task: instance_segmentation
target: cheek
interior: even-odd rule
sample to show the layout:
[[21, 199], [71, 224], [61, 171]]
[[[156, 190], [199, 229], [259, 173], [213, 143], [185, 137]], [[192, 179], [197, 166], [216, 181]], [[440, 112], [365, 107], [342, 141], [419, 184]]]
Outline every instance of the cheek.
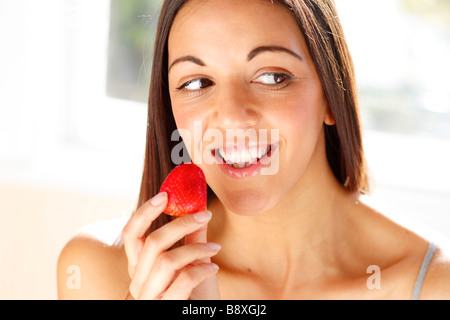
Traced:
[[316, 136], [323, 123], [323, 116], [325, 108], [321, 95], [311, 94], [309, 95], [303, 95], [300, 97], [293, 97], [285, 101], [282, 106], [274, 116], [278, 119], [277, 121], [280, 128], [280, 132], [284, 132], [290, 139], [299, 140], [309, 137], [311, 138]]
[[318, 142], [323, 125], [323, 118], [325, 106], [320, 94], [310, 94], [294, 97], [288, 99], [281, 110], [277, 114], [277, 121], [280, 128], [280, 135], [283, 139], [284, 145], [285, 163], [279, 164], [291, 169], [298, 168], [294, 170], [302, 172], [310, 161], [313, 155]]
[[[195, 134], [194, 122], [189, 114], [185, 112], [181, 112], [178, 108], [174, 107], [172, 109], [175, 122], [178, 132], [182, 139], [191, 159], [192, 159], [192, 152], [194, 145], [193, 146], [194, 140], [194, 132]], [[172, 134], [172, 141], [174, 138], [178, 138], [178, 136], [174, 137]]]
[[203, 154], [200, 148], [201, 147], [202, 139], [207, 121], [202, 116], [205, 114], [200, 113], [196, 110], [186, 110], [186, 108], [182, 108], [175, 105], [172, 109], [176, 125], [180, 136], [183, 141], [190, 158], [194, 163], [199, 164], [203, 162], [202, 158]]

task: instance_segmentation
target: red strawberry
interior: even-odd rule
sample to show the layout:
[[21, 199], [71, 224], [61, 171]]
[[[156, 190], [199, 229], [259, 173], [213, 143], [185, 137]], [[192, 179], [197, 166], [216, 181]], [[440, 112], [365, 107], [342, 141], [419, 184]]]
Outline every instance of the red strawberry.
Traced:
[[168, 196], [168, 203], [164, 212], [169, 215], [176, 216], [180, 216], [206, 210], [207, 202], [207, 185], [203, 171], [197, 166], [197, 165], [190, 163], [192, 164], [182, 164], [173, 169], [166, 178], [161, 187], [160, 192], [167, 192]]

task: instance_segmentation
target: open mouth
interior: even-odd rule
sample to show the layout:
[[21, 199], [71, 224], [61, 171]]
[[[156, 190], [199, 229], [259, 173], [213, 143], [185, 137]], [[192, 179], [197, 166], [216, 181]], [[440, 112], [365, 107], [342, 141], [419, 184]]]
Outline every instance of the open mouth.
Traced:
[[267, 145], [269, 146], [252, 147], [248, 147], [241, 150], [237, 150], [236, 148], [220, 148], [212, 150], [212, 156], [219, 158], [220, 163], [224, 163], [231, 167], [235, 169], [244, 169], [256, 164], [261, 163], [261, 160], [271, 156], [272, 151], [275, 147], [275, 145]]

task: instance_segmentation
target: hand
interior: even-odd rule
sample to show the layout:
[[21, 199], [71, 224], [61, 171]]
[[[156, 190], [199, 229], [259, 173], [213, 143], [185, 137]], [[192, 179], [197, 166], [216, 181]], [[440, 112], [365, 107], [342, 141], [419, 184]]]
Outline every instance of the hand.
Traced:
[[[218, 266], [212, 263], [210, 258], [218, 253], [220, 246], [214, 243], [206, 243], [206, 237], [207, 225], [211, 218], [211, 212], [207, 211], [184, 216], [175, 219], [145, 237], [146, 232], [151, 224], [163, 211], [167, 203], [167, 194], [164, 192], [159, 194], [141, 206], [133, 215], [122, 231], [125, 251], [128, 259], [128, 271], [132, 280], [129, 287], [130, 293], [135, 299], [219, 299], [219, 294], [216, 276]], [[174, 249], [170, 248], [185, 236], [185, 245]]]

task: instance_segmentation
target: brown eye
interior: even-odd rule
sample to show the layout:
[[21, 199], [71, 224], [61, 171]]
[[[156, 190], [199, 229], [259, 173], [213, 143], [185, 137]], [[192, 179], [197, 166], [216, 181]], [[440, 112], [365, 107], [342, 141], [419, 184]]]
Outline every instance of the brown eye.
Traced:
[[258, 77], [255, 82], [258, 82], [267, 85], [277, 85], [282, 83], [289, 79], [289, 76], [281, 73], [265, 73]]
[[176, 89], [180, 90], [185, 89], [185, 90], [194, 91], [201, 90], [213, 85], [214, 84], [211, 80], [204, 78], [201, 78], [197, 79], [191, 80], [185, 83], [178, 88]]

